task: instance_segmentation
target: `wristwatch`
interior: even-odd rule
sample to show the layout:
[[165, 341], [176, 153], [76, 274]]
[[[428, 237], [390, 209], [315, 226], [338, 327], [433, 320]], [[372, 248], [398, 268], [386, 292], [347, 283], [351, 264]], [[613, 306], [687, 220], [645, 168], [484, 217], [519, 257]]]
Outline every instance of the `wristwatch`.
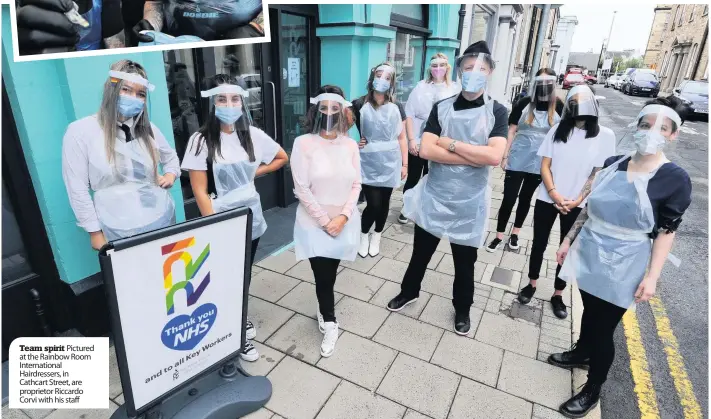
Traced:
[[458, 140], [454, 140], [449, 144], [448, 149], [451, 152], [455, 152], [455, 144], [457, 141]]

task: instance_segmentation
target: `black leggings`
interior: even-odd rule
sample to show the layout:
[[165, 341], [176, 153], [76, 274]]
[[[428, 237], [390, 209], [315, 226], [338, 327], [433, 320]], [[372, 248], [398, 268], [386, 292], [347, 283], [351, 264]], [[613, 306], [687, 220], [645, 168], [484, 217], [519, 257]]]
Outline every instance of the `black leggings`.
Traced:
[[[428, 265], [439, 243], [440, 239], [415, 224], [413, 253], [401, 285], [401, 292], [403, 296], [410, 298], [418, 297], [423, 279]], [[474, 286], [474, 265], [477, 258], [477, 248], [468, 246], [459, 245], [451, 243], [451, 247], [455, 273], [453, 288], [453, 298], [452, 302], [457, 312], [464, 311], [469, 312], [469, 307], [473, 304]]]
[[532, 197], [536, 189], [542, 181], [541, 175], [524, 172], [507, 170], [505, 173], [504, 184], [503, 199], [498, 213], [497, 232], [501, 233], [505, 232], [506, 226], [517, 198], [518, 202], [514, 224], [514, 228], [521, 228], [528, 214]]
[[625, 313], [625, 309], [601, 299], [580, 289], [584, 309], [582, 315], [580, 336], [577, 343], [576, 349], [590, 356], [590, 365], [588, 373], [588, 383], [601, 385], [606, 381], [609, 370], [612, 365], [615, 353], [614, 332]]
[[383, 231], [389, 210], [390, 200], [393, 188], [385, 187], [378, 187], [366, 185], [362, 185], [362, 189], [365, 196], [366, 206], [362, 214], [361, 221], [361, 230], [363, 234], [367, 234], [370, 230], [373, 224], [375, 224], [375, 232], [379, 233]]
[[419, 182], [420, 178], [428, 174], [428, 161], [418, 156], [412, 155], [414, 154], [409, 154], [408, 159], [408, 169], [407, 178], [403, 188], [403, 193], [415, 186]]
[[325, 322], [336, 322], [334, 303], [334, 287], [340, 260], [336, 259], [321, 257], [308, 258], [314, 275], [316, 287], [316, 293], [319, 306], [319, 310]]
[[[529, 279], [536, 280], [539, 278], [543, 258], [549, 239], [550, 233], [557, 216], [560, 215], [560, 243], [561, 243], [576, 220], [582, 209], [579, 207], [573, 208], [569, 213], [564, 215], [557, 210], [553, 204], [541, 200], [537, 200], [534, 208], [533, 225], [533, 238], [529, 266]], [[555, 290], [564, 290], [567, 283], [558, 277], [561, 266], [557, 265], [556, 270], [556, 274], [554, 286]]]

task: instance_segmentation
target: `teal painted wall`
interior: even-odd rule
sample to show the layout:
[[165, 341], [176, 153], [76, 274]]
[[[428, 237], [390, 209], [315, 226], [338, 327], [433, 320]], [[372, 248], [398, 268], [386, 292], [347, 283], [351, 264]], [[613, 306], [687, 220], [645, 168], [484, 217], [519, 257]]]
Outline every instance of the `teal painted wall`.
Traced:
[[[99, 271], [97, 253], [91, 249], [88, 233], [76, 225], [76, 220], [69, 204], [61, 173], [61, 157], [62, 139], [68, 123], [96, 112], [100, 104], [102, 88], [108, 74], [109, 66], [119, 59], [128, 58], [140, 63], [145, 67], [151, 81], [157, 87], [149, 96], [149, 114], [153, 123], [157, 125], [170, 144], [174, 146], [174, 142], [162, 53], [158, 52], [24, 62], [14, 62], [10, 30], [10, 16], [8, 6], [2, 6], [2, 71], [24, 154], [61, 279], [68, 283], [74, 283]], [[171, 192], [176, 204], [177, 221], [184, 221], [183, 200], [180, 185], [177, 180]]]

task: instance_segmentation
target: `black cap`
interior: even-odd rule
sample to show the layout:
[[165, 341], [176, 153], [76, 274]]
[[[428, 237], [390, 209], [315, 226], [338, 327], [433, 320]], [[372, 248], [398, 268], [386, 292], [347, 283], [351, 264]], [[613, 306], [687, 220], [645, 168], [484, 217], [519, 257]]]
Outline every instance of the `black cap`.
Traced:
[[462, 55], [473, 54], [485, 53], [486, 54], [491, 55], [489, 48], [486, 42], [486, 41], [481, 40], [476, 42], [472, 44], [464, 51]]

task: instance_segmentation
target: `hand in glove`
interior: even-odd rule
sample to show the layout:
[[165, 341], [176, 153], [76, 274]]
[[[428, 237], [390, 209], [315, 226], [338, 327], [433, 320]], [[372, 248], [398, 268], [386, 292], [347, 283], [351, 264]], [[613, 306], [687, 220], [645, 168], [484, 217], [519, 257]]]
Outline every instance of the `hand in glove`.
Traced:
[[153, 31], [155, 29], [151, 23], [147, 20], [143, 19], [136, 24], [132, 29], [134, 40], [134, 44], [138, 46], [138, 42], [145, 42], [147, 43], [155, 41], [152, 36], [145, 34], [141, 34], [140, 32], [145, 30], [149, 30]]
[[60, 47], [73, 48], [80, 39], [77, 27], [63, 14], [72, 10], [73, 6], [72, 0], [18, 0], [20, 6], [17, 10], [17, 25], [19, 49], [21, 55], [37, 53], [45, 48]]

